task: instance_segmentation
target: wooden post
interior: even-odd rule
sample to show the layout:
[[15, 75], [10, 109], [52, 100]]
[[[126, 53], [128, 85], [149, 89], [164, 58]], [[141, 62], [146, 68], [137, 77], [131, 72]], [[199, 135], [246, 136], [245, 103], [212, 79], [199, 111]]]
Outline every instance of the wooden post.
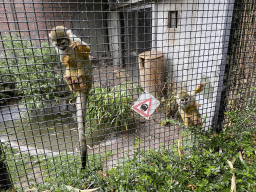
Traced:
[[163, 96], [164, 81], [165, 73], [164, 59], [164, 55], [161, 51], [155, 50], [150, 50], [152, 51], [147, 51], [140, 54], [139, 55], [139, 62], [140, 84], [144, 90], [151, 94], [157, 98], [159, 98]]
[[77, 112], [78, 134], [79, 132], [79, 142], [81, 157], [81, 164], [82, 164], [81, 168], [82, 170], [86, 168], [87, 162], [87, 147], [85, 133], [85, 120], [86, 106], [87, 94], [81, 91], [78, 91], [77, 94], [76, 106]]

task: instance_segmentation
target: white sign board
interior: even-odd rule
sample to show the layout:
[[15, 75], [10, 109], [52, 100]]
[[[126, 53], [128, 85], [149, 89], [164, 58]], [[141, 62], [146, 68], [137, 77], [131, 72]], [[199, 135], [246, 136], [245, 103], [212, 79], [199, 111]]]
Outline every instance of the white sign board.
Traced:
[[149, 119], [149, 117], [155, 110], [160, 104], [160, 103], [154, 96], [149, 93], [145, 92], [139, 98], [134, 104], [131, 108], [142, 116], [147, 119]]

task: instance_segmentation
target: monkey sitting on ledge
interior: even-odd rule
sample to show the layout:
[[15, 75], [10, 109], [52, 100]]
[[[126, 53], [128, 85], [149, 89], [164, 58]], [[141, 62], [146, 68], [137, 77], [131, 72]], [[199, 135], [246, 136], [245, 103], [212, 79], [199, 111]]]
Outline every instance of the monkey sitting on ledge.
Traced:
[[204, 89], [205, 83], [206, 82], [202, 82], [190, 95], [186, 90], [179, 91], [175, 97], [176, 97], [177, 105], [178, 103], [179, 107], [178, 110], [182, 118], [183, 122], [185, 126], [200, 126], [201, 124], [201, 116], [199, 112], [197, 107], [200, 107], [201, 105], [195, 101], [195, 95], [199, 93]]

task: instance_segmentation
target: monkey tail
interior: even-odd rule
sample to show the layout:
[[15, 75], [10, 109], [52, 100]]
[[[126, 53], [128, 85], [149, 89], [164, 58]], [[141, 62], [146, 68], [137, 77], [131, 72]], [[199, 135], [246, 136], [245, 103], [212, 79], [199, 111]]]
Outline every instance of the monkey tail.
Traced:
[[81, 160], [82, 166], [81, 168], [82, 170], [85, 169], [87, 161], [87, 147], [85, 135], [85, 128], [84, 124], [85, 122], [86, 108], [87, 96], [85, 92], [80, 91], [76, 92], [78, 93], [76, 102], [77, 114], [78, 131], [79, 135], [79, 142], [81, 154]]

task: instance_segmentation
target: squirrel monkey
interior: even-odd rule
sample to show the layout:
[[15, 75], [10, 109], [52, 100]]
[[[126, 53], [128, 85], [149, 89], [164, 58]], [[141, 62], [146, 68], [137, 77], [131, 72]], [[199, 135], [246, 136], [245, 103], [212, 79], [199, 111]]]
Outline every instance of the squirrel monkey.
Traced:
[[81, 149], [81, 159], [82, 165], [81, 169], [85, 169], [87, 160], [87, 148], [85, 134], [84, 118], [85, 116], [85, 107], [87, 99], [87, 95], [92, 85], [92, 70], [90, 58], [90, 47], [84, 42], [69, 30], [63, 26], [57, 26], [51, 30], [49, 36], [53, 45], [54, 45], [57, 52], [60, 56], [60, 60], [65, 67], [65, 71], [64, 78], [68, 85], [70, 90], [71, 90], [77, 94], [76, 106], [77, 110], [77, 121], [78, 125], [79, 141]]
[[68, 29], [63, 26], [57, 26], [52, 29], [49, 36], [53, 45], [54, 45], [57, 52], [60, 56], [60, 60], [65, 67], [66, 67], [65, 71], [64, 78], [68, 85], [70, 90], [76, 93], [79, 90], [83, 92], [87, 92], [91, 88], [92, 80], [92, 70], [90, 58], [90, 47], [78, 37], [72, 33], [72, 31]]
[[197, 107], [200, 107], [201, 105], [195, 101], [195, 95], [199, 93], [204, 89], [205, 83], [206, 82], [202, 82], [196, 89], [189, 94], [186, 90], [179, 91], [175, 97], [176, 97], [176, 100], [179, 106], [178, 110], [179, 110], [181, 116], [185, 126], [197, 126], [201, 124], [201, 116], [199, 112]]

